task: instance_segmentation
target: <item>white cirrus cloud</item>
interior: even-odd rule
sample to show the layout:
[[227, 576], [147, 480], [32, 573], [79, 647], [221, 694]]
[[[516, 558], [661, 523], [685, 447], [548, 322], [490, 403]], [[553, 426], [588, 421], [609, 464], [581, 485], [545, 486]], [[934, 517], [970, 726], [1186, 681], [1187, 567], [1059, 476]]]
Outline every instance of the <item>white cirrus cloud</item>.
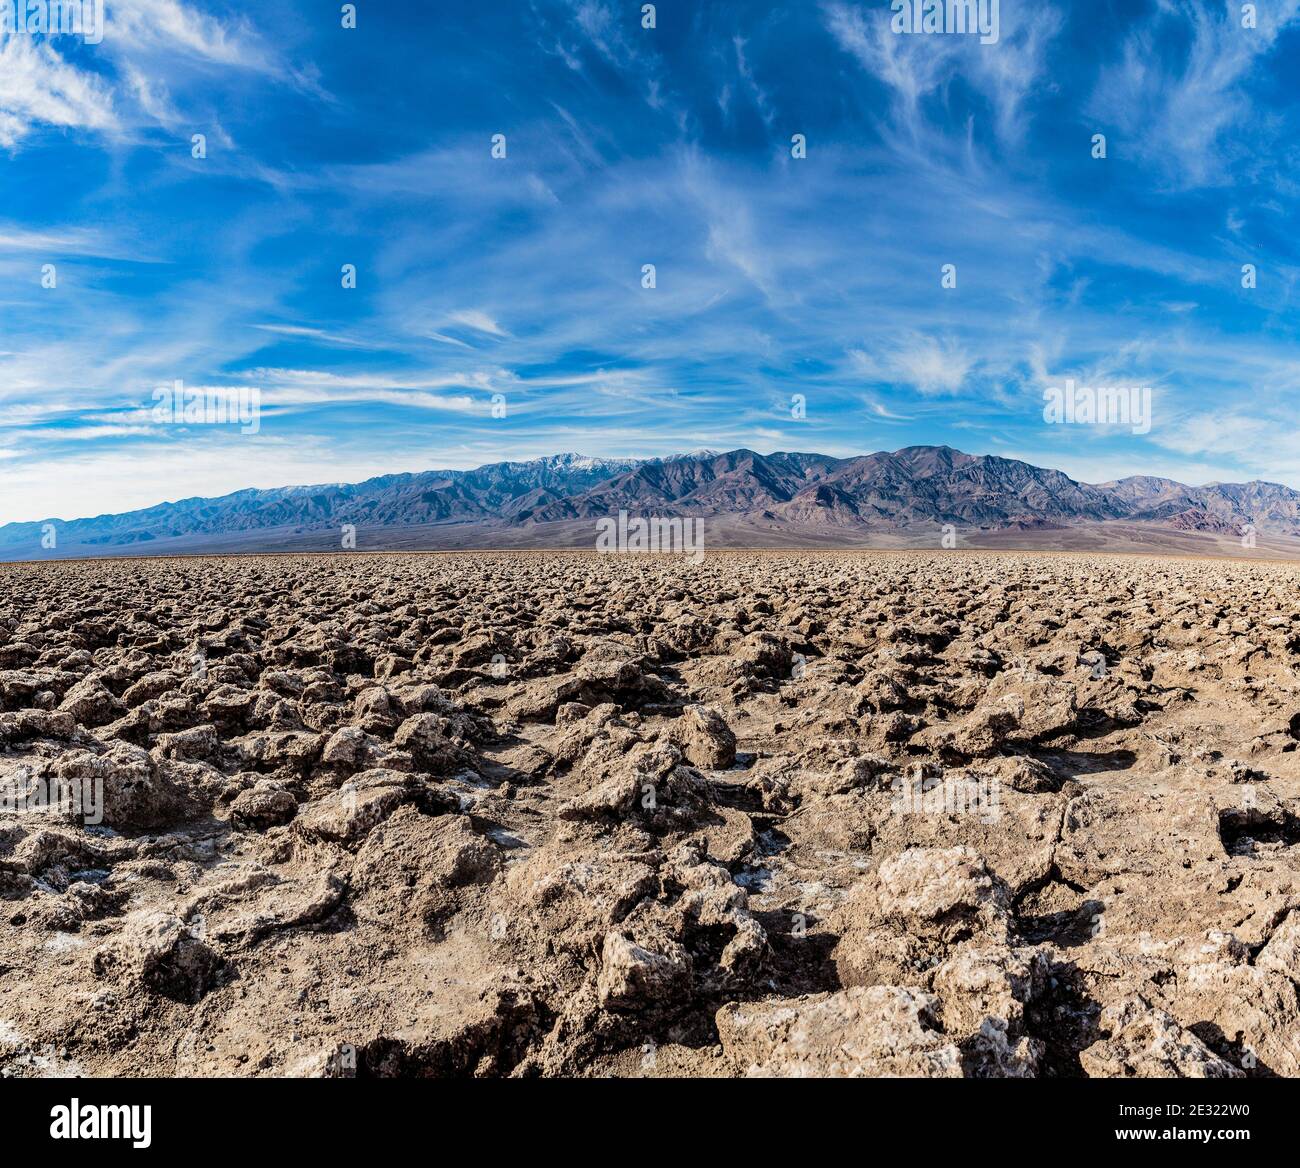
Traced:
[[913, 334], [874, 353], [861, 349], [851, 349], [848, 353], [852, 370], [870, 381], [901, 383], [910, 386], [922, 394], [953, 394], [962, 389], [976, 361], [952, 338]]
[[25, 35], [14, 35], [0, 28], [0, 148], [13, 149], [39, 123], [61, 128], [116, 132], [120, 124], [109, 85], [97, 75], [82, 71], [65, 61], [50, 43]]
[[[1121, 46], [1118, 59], [1102, 69], [1086, 109], [1091, 115], [1127, 134], [1124, 149], [1158, 166], [1173, 187], [1190, 188], [1229, 180], [1231, 159], [1238, 156], [1230, 133], [1251, 136], [1267, 130], [1269, 121], [1258, 117], [1258, 108], [1248, 97], [1249, 84], [1259, 76], [1258, 63], [1274, 50], [1280, 36], [1300, 18], [1300, 0], [1254, 5], [1257, 27], [1243, 27], [1241, 6], [1186, 0], [1178, 4], [1160, 0], [1151, 16], [1133, 28]], [[1185, 43], [1185, 52], [1171, 57], [1167, 46]]]

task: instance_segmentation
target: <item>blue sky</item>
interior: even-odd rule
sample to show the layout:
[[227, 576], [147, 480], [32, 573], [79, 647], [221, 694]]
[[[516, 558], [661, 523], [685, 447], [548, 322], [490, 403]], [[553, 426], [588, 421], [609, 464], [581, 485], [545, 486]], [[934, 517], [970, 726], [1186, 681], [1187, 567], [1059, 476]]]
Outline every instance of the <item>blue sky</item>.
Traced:
[[[354, 30], [331, 1], [109, 0], [102, 42], [0, 30], [0, 521], [75, 517], [248, 487], [329, 481], [562, 452], [648, 457], [701, 447], [858, 453], [928, 442], [1028, 459], [1092, 482], [1144, 472], [1195, 482], [1262, 477], [1299, 487], [1300, 263], [1300, 0], [1261, 0], [1255, 28], [1242, 28], [1241, 4], [1119, 0], [1073, 5], [1001, 0], [998, 38], [895, 35], [888, 0], [766, 3], [661, 0], [648, 30], [639, 4], [615, 0], [360, 0]], [[1152, 431], [1043, 423], [1043, 389], [1066, 379], [1153, 388]], [[190, 387], [258, 388], [260, 431], [158, 422], [152, 392], [179, 379]], [[941, 288], [941, 265], [956, 265], [957, 288]], [[357, 266], [357, 288], [341, 287], [342, 265]], [[1258, 266], [1257, 288], [1241, 287], [1245, 263]], [[207, 158], [192, 158], [192, 135], [206, 135]], [[807, 158], [792, 158], [793, 134], [806, 135]], [[657, 287], [642, 288], [642, 265], [656, 265]], [[1106, 135], [1107, 158], [1091, 157], [1095, 133]], [[491, 157], [494, 134], [506, 135], [506, 158]]]

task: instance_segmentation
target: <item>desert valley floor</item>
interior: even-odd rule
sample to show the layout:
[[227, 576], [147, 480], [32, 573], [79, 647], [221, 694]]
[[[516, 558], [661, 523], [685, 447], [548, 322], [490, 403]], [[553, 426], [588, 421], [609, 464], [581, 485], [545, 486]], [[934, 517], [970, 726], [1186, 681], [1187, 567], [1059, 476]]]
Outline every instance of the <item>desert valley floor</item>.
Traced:
[[[711, 552], [702, 559], [558, 552], [283, 556], [0, 565], [0, 1075], [1297, 1076], [1300, 1067], [1300, 567], [1292, 562], [965, 552]], [[81, 815], [56, 797], [82, 791]]]

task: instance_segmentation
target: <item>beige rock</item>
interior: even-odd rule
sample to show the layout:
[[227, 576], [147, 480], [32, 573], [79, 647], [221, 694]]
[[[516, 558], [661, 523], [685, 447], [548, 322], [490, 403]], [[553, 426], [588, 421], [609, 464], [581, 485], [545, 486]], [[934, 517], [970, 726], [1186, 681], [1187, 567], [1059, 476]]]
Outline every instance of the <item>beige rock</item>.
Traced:
[[903, 1077], [962, 1078], [961, 1052], [942, 1035], [936, 1020], [937, 1000], [914, 987], [877, 986], [775, 1001], [726, 1005], [717, 1012], [716, 1023], [724, 1054], [738, 1074], [750, 1077]]

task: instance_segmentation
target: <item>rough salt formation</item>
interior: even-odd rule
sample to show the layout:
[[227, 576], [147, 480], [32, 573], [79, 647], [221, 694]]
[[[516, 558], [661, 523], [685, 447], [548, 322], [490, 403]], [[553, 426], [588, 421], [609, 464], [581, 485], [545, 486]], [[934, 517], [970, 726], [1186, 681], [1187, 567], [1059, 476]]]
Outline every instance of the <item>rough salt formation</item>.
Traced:
[[718, 553], [695, 565], [668, 557], [544, 553], [160, 560], [0, 566], [0, 1074], [932, 1076], [1300, 1076], [1300, 571], [1290, 564], [951, 551], [947, 553]]

